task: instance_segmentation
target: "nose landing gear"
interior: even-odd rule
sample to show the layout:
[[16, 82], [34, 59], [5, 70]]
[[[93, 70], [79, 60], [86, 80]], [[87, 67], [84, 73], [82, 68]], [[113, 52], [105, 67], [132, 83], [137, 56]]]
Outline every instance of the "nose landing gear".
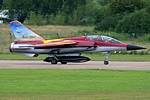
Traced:
[[105, 54], [106, 54], [104, 62], [104, 65], [108, 65], [109, 63], [108, 59], [109, 59], [110, 52], [106, 52]]
[[109, 64], [109, 61], [104, 61], [104, 64], [107, 65]]

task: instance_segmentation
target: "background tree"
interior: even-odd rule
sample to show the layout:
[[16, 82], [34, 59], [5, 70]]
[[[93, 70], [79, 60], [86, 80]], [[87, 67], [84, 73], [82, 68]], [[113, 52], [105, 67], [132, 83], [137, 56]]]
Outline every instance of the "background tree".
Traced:
[[107, 5], [111, 0], [93, 0], [93, 3], [103, 6]]
[[145, 7], [145, 2], [142, 0], [111, 0], [110, 4], [109, 2], [108, 10], [109, 14], [113, 15], [116, 14], [114, 15], [118, 14], [131, 13], [135, 11], [135, 10], [139, 10]]
[[2, 8], [3, 0], [0, 0], [0, 10]]
[[[110, 29], [110, 28], [115, 29], [117, 24], [119, 23], [119, 21], [123, 19], [126, 14], [127, 16], [131, 13], [134, 13], [134, 11], [137, 11], [142, 9], [146, 7], [146, 3], [142, 0], [111, 0], [108, 4], [107, 9], [105, 13], [106, 16], [104, 17], [103, 21], [102, 21], [97, 24], [95, 29], [103, 31], [104, 30], [106, 31]], [[115, 15], [116, 17], [116, 18], [114, 17]], [[98, 20], [98, 17], [97, 18]]]
[[[149, 28], [146, 26], [150, 26], [147, 22], [149, 22], [150, 8], [149, 6], [150, 2], [149, 0], [21, 0], [0, 0], [0, 6], [2, 9], [8, 9], [9, 11], [10, 17], [13, 19], [17, 19], [22, 22], [27, 18], [26, 23], [30, 24], [43, 25], [47, 24], [64, 25], [96, 25], [95, 29], [103, 31], [109, 31], [126, 32], [130, 32], [123, 29], [124, 28], [119, 25], [122, 25], [123, 22], [126, 28], [131, 26], [124, 22], [124, 20], [128, 21], [131, 16], [131, 15], [136, 19], [144, 18], [141, 20], [142, 26], [141, 26], [144, 33], [144, 28], [148, 30], [147, 28]], [[142, 11], [143, 15], [144, 16], [136, 14], [138, 11]], [[134, 25], [134, 27], [139, 27], [138, 25]], [[142, 9], [145, 9], [143, 13]], [[121, 27], [119, 30], [117, 27]], [[2, 1], [3, 1], [3, 6], [1, 6], [2, 5]], [[137, 22], [133, 24], [138, 24]], [[144, 23], [142, 23], [143, 20]]]
[[115, 15], [110, 16], [106, 17], [102, 20], [103, 21], [96, 25], [98, 26], [94, 28], [97, 30], [104, 31], [111, 30], [109, 31], [114, 31], [115, 28], [118, 23], [119, 19], [119, 16]]
[[[62, 8], [62, 12], [65, 17], [65, 21], [64, 19], [65, 23], [64, 21], [65, 24], [70, 24], [69, 19], [71, 19], [72, 21], [73, 17], [73, 16], [78, 8], [84, 5], [86, 5], [86, 0], [64, 0]], [[83, 9], [82, 8], [82, 10], [83, 10]]]
[[121, 33], [126, 33], [130, 34], [132, 33], [136, 33], [136, 35], [144, 35], [146, 33], [150, 33], [150, 24], [149, 26], [150, 20], [150, 16], [146, 11], [144, 8], [143, 10], [137, 11], [134, 12], [127, 16], [127, 15], [123, 18], [117, 26], [116, 28], [116, 32]]

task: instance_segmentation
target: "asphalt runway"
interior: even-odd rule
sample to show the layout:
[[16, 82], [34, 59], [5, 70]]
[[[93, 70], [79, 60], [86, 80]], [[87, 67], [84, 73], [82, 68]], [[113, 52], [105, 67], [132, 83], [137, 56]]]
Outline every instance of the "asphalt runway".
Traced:
[[104, 66], [103, 61], [91, 61], [84, 63], [69, 63], [65, 65], [58, 63], [57, 65], [53, 65], [49, 63], [41, 61], [35, 61], [31, 60], [33, 61], [27, 60], [0, 60], [0, 68], [28, 68], [34, 69], [39, 68], [43, 68], [60, 69], [103, 69], [120, 70], [150, 70], [150, 62], [132, 62], [116, 61], [110, 61], [110, 64], [109, 65], [105, 65]]

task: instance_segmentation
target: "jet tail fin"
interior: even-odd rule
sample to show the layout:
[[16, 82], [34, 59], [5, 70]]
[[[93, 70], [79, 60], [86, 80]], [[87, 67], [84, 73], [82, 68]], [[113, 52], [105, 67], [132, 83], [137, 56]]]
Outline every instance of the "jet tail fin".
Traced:
[[13, 21], [9, 23], [9, 25], [11, 28], [14, 35], [17, 40], [17, 41], [30, 40], [45, 40], [45, 38], [41, 36], [27, 27], [25, 26], [20, 22], [16, 20], [17, 21]]

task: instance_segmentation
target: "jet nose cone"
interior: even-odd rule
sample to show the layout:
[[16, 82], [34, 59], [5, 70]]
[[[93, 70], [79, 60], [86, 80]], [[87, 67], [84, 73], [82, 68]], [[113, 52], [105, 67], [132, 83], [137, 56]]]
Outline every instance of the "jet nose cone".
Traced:
[[146, 48], [138, 46], [136, 46], [128, 44], [127, 46], [127, 50], [135, 50], [146, 49]]

